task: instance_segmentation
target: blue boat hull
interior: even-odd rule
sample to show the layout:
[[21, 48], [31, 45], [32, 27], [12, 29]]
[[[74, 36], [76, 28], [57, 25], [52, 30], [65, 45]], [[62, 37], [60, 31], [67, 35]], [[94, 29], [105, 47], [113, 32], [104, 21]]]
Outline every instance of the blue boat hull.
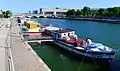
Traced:
[[[74, 48], [70, 47], [66, 46], [68, 45], [60, 44], [59, 41], [54, 41], [54, 45], [55, 43], [58, 47], [59, 45], [61, 49], [62, 47], [63, 49], [68, 51], [72, 54], [69, 55], [73, 55], [77, 57], [75, 58], [78, 58], [82, 60], [83, 59], [90, 61], [104, 62], [110, 63], [110, 61], [111, 63], [114, 57], [108, 58], [101, 58], [97, 57], [99, 58], [95, 57], [90, 57], [80, 54], [81, 53], [83, 53], [83, 54], [87, 52], [82, 51], [80, 51]], [[116, 53], [109, 53], [111, 54], [107, 54], [110, 55], [114, 56], [114, 54]], [[97, 53], [93, 53], [91, 54], [95, 55]], [[88, 52], [86, 53], [88, 54], [92, 52]], [[81, 52], [79, 53], [77, 52]], [[99, 55], [101, 55], [100, 53]]]

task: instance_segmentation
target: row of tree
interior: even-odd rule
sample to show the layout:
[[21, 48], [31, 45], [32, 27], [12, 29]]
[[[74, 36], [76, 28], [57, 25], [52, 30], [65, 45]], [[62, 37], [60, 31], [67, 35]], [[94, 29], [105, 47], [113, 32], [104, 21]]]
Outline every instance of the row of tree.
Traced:
[[116, 17], [120, 16], [120, 7], [106, 8], [107, 9], [102, 8], [94, 10], [89, 7], [85, 6], [83, 9], [75, 11], [74, 9], [70, 10], [67, 11], [66, 15], [69, 16], [107, 16], [112, 17], [110, 16]]
[[9, 10], [5, 11], [3, 11], [1, 15], [0, 13], [0, 18], [9, 18], [12, 14], [13, 13]]

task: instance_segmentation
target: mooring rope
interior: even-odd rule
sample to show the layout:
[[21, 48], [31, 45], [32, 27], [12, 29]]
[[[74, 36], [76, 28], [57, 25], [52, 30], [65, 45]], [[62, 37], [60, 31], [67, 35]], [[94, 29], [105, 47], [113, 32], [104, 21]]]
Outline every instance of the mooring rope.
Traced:
[[80, 71], [81, 67], [82, 64], [85, 58], [85, 56], [84, 56], [78, 67], [78, 70], [76, 71]]
[[96, 68], [98, 68], [99, 67], [93, 57], [92, 58], [94, 65], [95, 63]]

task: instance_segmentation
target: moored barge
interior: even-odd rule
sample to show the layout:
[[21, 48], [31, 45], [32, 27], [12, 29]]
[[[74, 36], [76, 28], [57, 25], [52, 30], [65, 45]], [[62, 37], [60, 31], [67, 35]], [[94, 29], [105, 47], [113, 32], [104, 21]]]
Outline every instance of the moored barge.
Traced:
[[52, 36], [54, 39], [54, 43], [62, 48], [63, 48], [73, 53], [77, 54], [77, 56], [84, 57], [88, 59], [89, 60], [94, 59], [98, 61], [101, 61], [110, 62], [114, 59], [115, 53], [114, 49], [111, 48], [107, 46], [102, 44], [103, 43], [98, 43], [94, 42], [90, 39], [88, 38], [85, 40], [82, 39], [77, 36], [75, 30], [63, 28], [61, 28], [50, 26], [48, 26], [44, 28], [44, 32], [48, 35]]

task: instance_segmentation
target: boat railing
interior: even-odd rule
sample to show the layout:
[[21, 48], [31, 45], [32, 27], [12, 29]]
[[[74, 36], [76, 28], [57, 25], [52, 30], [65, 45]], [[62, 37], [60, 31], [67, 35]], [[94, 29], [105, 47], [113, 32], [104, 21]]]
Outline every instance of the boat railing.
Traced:
[[27, 41], [38, 40], [52, 40], [54, 38], [52, 37], [42, 37], [38, 38], [30, 38], [26, 39]]

